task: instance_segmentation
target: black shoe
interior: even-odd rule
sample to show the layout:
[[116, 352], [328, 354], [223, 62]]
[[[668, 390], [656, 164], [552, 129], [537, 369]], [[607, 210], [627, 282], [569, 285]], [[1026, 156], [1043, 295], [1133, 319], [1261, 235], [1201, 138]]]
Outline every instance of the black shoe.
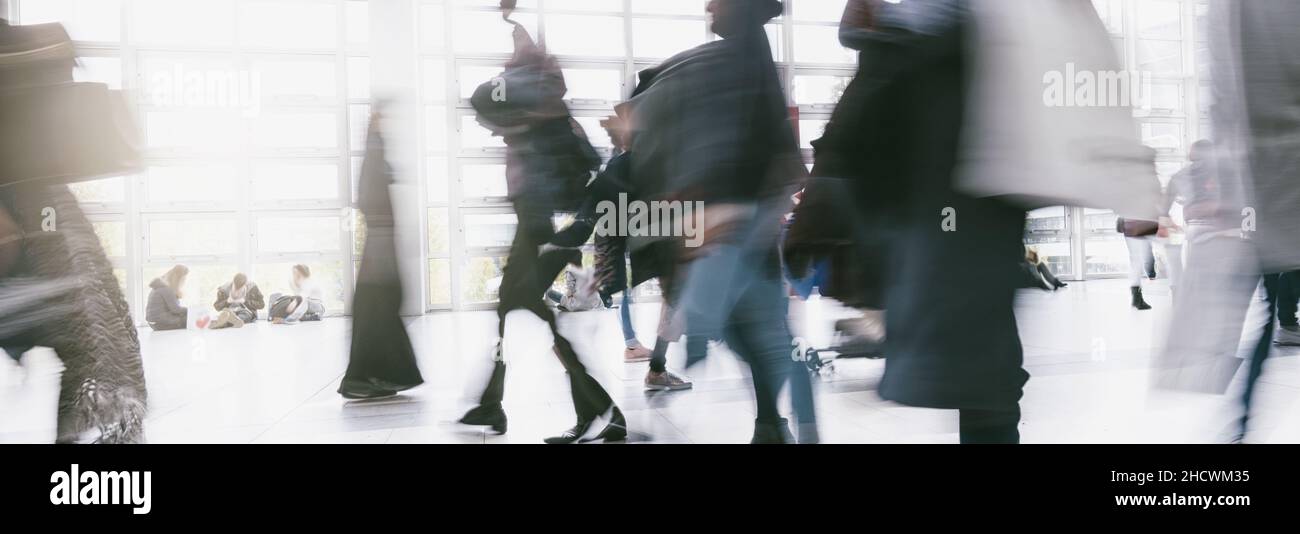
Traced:
[[1144, 299], [1141, 287], [1131, 287], [1132, 299], [1132, 307], [1138, 310], [1150, 310], [1151, 307]]
[[617, 407], [612, 407], [608, 418], [608, 422], [598, 434], [591, 435], [592, 430], [598, 421], [606, 417], [599, 417], [593, 420], [580, 421], [573, 427], [554, 437], [547, 438], [543, 441], [548, 444], [562, 444], [585, 443], [598, 441], [606, 443], [610, 442], [623, 441], [627, 439], [627, 427], [625, 418]]
[[378, 399], [396, 396], [398, 392], [391, 390], [375, 388], [362, 388], [358, 387], [354, 388], [341, 389], [339, 392], [344, 399], [353, 400], [369, 400]]
[[1069, 284], [1065, 282], [1059, 282], [1059, 280], [1056, 284], [1056, 288], [1059, 289], [1065, 288], [1069, 286]]
[[576, 443], [589, 431], [594, 421], [580, 421], [573, 427], [556, 436], [545, 438], [544, 441], [547, 444], [571, 444]]
[[494, 432], [498, 434], [504, 434], [507, 430], [507, 418], [505, 413], [500, 405], [489, 407], [479, 406], [472, 409], [463, 416], [459, 421], [459, 423], [470, 426], [484, 426], [489, 427]]
[[756, 420], [754, 433], [750, 444], [794, 444], [796, 441], [789, 427], [788, 420], [782, 417], [778, 422], [772, 423], [766, 423]]
[[621, 412], [617, 407], [613, 407], [612, 412], [609, 418], [609, 422], [602, 431], [593, 438], [589, 440], [582, 440], [582, 442], [599, 441], [604, 443], [625, 441], [627, 438], [627, 424], [625, 418]]

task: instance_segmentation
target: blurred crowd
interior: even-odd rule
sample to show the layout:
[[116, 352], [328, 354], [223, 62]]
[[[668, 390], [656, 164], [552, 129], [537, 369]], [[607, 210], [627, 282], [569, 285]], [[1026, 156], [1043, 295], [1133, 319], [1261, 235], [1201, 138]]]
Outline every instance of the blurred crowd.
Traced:
[[[565, 104], [565, 76], [544, 41], [513, 20], [514, 1], [501, 0], [502, 23], [513, 25], [514, 53], [499, 76], [480, 85], [469, 100], [480, 124], [506, 143], [508, 193], [519, 222], [499, 286], [498, 337], [483, 362], [492, 372], [459, 422], [506, 433], [505, 316], [525, 310], [548, 323], [572, 393], [575, 425], [547, 439], [548, 444], [627, 440], [628, 421], [558, 326], [556, 314], [610, 306], [618, 294], [626, 362], [649, 362], [643, 386], [660, 393], [692, 388], [689, 370], [723, 345], [750, 366], [754, 401], [753, 443], [818, 443], [814, 377], [824, 353], [886, 360], [879, 396], [904, 405], [958, 411], [961, 443], [1019, 443], [1020, 401], [1028, 379], [1014, 307], [1017, 290], [1067, 288], [1024, 238], [1027, 211], [1061, 205], [1114, 210], [1129, 249], [1133, 309], [1151, 309], [1141, 288], [1153, 274], [1153, 247], [1164, 247], [1174, 296], [1171, 326], [1153, 358], [1153, 388], [1220, 393], [1241, 373], [1247, 378], [1232, 439], [1245, 437], [1256, 383], [1275, 344], [1300, 344], [1296, 312], [1300, 283], [1300, 63], [1300, 4], [1290, 0], [1213, 0], [1210, 11], [1214, 139], [1195, 142], [1185, 168], [1163, 187], [1128, 105], [1051, 104], [1043, 83], [1055, 71], [1117, 73], [1124, 69], [1092, 4], [1082, 0], [850, 0], [839, 27], [839, 43], [858, 52], [857, 69], [806, 163], [764, 25], [787, 9], [778, 0], [711, 0], [707, 6], [715, 39], [638, 73], [634, 89], [602, 124], [614, 144], [613, 157], [604, 162]], [[0, 26], [0, 113], [5, 154], [0, 177], [0, 344], [14, 356], [33, 346], [52, 346], [66, 365], [58, 414], [60, 440], [73, 441], [90, 428], [105, 442], [140, 442], [146, 392], [136, 331], [109, 262], [66, 184], [139, 169], [130, 139], [96, 144], [80, 137], [50, 141], [74, 127], [119, 132], [122, 118], [104, 88], [71, 82], [75, 51], [58, 25]], [[338, 392], [346, 399], [382, 399], [422, 384], [423, 378], [398, 313], [401, 296], [382, 124], [385, 106], [375, 105], [359, 189], [368, 232], [354, 301], [351, 360]], [[325, 312], [307, 266], [294, 266], [294, 294], [265, 297], [243, 273], [218, 290], [211, 327], [239, 327], [266, 311], [278, 323], [318, 318]], [[838, 346], [813, 348], [790, 333], [790, 309], [817, 292], [860, 313], [836, 324]], [[187, 270], [179, 265], [149, 285], [148, 322], [156, 329], [188, 327], [196, 318], [176, 301]], [[654, 345], [643, 346], [630, 318], [633, 288], [653, 280], [664, 290]], [[651, 225], [702, 232], [628, 232], [627, 221], [609, 221], [609, 206], [631, 201], [652, 205]], [[1265, 325], [1249, 325], [1255, 295], [1262, 292], [1270, 315]], [[685, 369], [668, 369], [666, 354], [671, 343], [684, 343]], [[582, 250], [594, 242], [595, 267], [582, 268]], [[73, 99], [83, 102], [77, 110], [54, 109]], [[564, 227], [554, 224], [558, 214], [572, 214]]]

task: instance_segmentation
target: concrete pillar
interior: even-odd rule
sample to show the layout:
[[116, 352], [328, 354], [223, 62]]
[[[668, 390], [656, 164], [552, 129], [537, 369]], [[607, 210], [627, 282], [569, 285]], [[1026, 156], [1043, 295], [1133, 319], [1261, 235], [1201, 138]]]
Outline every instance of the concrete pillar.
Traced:
[[418, 114], [418, 60], [415, 24], [418, 14], [414, 0], [371, 0], [369, 6], [371, 58], [371, 95], [388, 100], [385, 136], [388, 158], [395, 171], [395, 182], [391, 190], [394, 206], [398, 263], [403, 276], [404, 290], [401, 312], [404, 316], [423, 315], [427, 292], [425, 278], [426, 264], [423, 190], [420, 178], [421, 147]]

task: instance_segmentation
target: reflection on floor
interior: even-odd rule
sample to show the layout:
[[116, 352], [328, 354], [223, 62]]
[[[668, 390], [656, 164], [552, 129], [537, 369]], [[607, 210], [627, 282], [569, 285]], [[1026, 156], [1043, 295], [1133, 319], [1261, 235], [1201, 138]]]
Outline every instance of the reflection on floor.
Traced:
[[[549, 350], [549, 336], [542, 322], [521, 312], [511, 315], [506, 348], [510, 369], [506, 396], [511, 430], [504, 437], [463, 430], [453, 423], [485, 378], [495, 315], [489, 312], [461, 312], [411, 318], [409, 322], [427, 384], [386, 402], [345, 402], [335, 392], [346, 362], [350, 323], [342, 319], [288, 326], [261, 323], [238, 330], [162, 332], [141, 331], [151, 404], [147, 435], [153, 443], [534, 443], [571, 425], [574, 418], [563, 371]], [[1123, 280], [1077, 283], [1057, 293], [1024, 291], [1017, 306], [1030, 380], [1023, 401], [1022, 437], [1026, 443], [1172, 443], [1217, 441], [1232, 412], [1234, 397], [1152, 391], [1148, 386], [1149, 349], [1160, 340], [1170, 305], [1168, 289], [1154, 282], [1147, 291], [1155, 310], [1141, 313], [1128, 308], [1128, 290]], [[747, 443], [754, 415], [746, 368], [723, 349], [687, 373], [696, 381], [695, 390], [649, 395], [641, 387], [647, 364], [623, 364], [617, 310], [568, 314], [560, 322], [595, 375], [610, 390], [627, 415], [637, 443]], [[884, 367], [883, 361], [847, 360], [818, 382], [818, 409], [823, 441], [837, 443], [956, 443], [956, 412], [911, 408], [883, 401], [874, 392]], [[59, 362], [49, 350], [28, 352], [21, 367], [0, 362], [0, 443], [53, 441]], [[1286, 349], [1269, 361], [1259, 393], [1259, 410], [1251, 441], [1300, 443], [1300, 421], [1291, 416], [1300, 398], [1300, 380], [1295, 349]], [[634, 318], [645, 343], [652, 341], [659, 306], [644, 304], [634, 307]], [[826, 338], [829, 319], [804, 332], [815, 341]], [[674, 344], [669, 366], [678, 366], [683, 359], [680, 346]], [[835, 313], [827, 306], [813, 306], [823, 320]]]

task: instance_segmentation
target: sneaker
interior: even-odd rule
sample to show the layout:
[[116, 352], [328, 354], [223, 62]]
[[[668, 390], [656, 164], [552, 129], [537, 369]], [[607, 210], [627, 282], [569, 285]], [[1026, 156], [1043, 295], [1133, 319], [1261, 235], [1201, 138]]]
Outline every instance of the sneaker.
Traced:
[[642, 346], [638, 346], [634, 348], [626, 348], [624, 354], [624, 359], [625, 363], [635, 363], [648, 361], [652, 359], [652, 351]]
[[693, 388], [693, 383], [687, 378], [679, 376], [669, 371], [658, 373], [652, 371], [647, 373], [644, 381], [646, 389], [652, 391], [673, 391]]
[[1300, 346], [1300, 327], [1292, 326], [1283, 326], [1277, 329], [1275, 336], [1274, 343], [1280, 346]]

